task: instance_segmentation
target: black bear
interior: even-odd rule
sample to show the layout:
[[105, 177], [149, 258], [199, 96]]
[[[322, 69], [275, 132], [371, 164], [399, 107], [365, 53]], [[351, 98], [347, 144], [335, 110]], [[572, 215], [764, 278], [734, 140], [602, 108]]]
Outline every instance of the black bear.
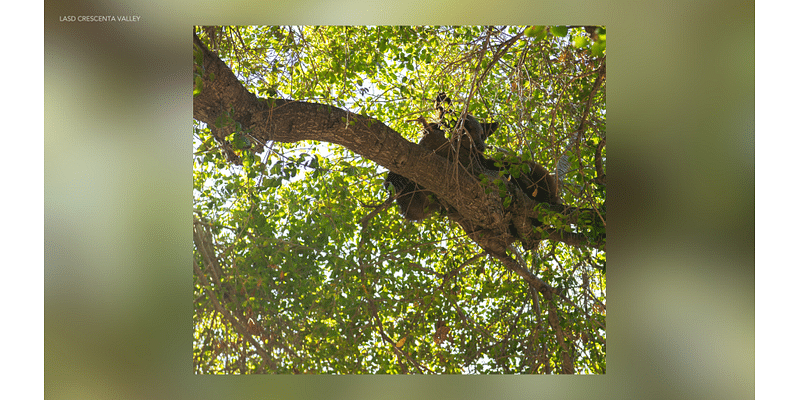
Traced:
[[488, 158], [483, 158], [483, 164], [486, 169], [507, 172], [510, 181], [517, 185], [528, 197], [540, 203], [561, 204], [562, 202], [558, 194], [558, 186], [556, 178], [543, 166], [535, 162], [530, 161], [523, 163], [523, 170], [518, 173], [516, 177], [509, 173], [514, 163], [498, 161]]
[[[464, 131], [469, 134], [469, 140], [459, 136], [458, 140], [454, 134], [448, 141], [440, 124], [429, 124], [423, 116], [409, 122], [420, 122], [423, 126], [424, 134], [419, 144], [445, 158], [452, 158], [456, 139], [460, 142], [457, 158], [462, 165], [469, 165], [474, 161], [484, 164], [481, 154], [486, 149], [485, 138], [496, 130], [499, 124], [495, 123], [480, 123], [473, 116], [466, 114], [463, 120]], [[435, 199], [434, 193], [402, 176], [390, 171], [385, 179], [384, 186], [388, 188], [390, 183], [393, 186], [397, 195], [395, 200], [400, 208], [400, 212], [406, 220], [420, 221], [445, 208]]]
[[[473, 115], [465, 114], [457, 120], [448, 119], [448, 115], [453, 113], [450, 108], [451, 100], [443, 92], [436, 97], [435, 107], [438, 113], [438, 123], [428, 123], [423, 116], [409, 122], [420, 122], [423, 126], [424, 134], [419, 144], [445, 158], [452, 158], [456, 142], [460, 143], [456, 157], [463, 166], [470, 166], [475, 160], [485, 169], [496, 171], [507, 171], [512, 168], [512, 163], [486, 158], [483, 154], [486, 148], [485, 140], [498, 129], [499, 123], [481, 123]], [[395, 200], [399, 206], [401, 214], [407, 220], [420, 221], [446, 208], [437, 201], [434, 194], [418, 184], [395, 172], [389, 172], [384, 183], [385, 187], [393, 186], [397, 195]], [[534, 162], [527, 162], [525, 168], [530, 170], [517, 174], [508, 174], [510, 180], [520, 188], [527, 196], [536, 201], [553, 204], [561, 204], [556, 179], [546, 168]], [[445, 130], [451, 130], [450, 139], [445, 137]]]

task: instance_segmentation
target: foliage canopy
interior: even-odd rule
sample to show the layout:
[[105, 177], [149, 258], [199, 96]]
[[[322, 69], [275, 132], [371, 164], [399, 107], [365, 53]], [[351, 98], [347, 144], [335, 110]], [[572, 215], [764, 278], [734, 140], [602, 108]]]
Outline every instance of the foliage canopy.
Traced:
[[[532, 285], [463, 233], [462, 227], [441, 215], [416, 223], [404, 221], [386, 199], [390, 196], [382, 184], [387, 169], [347, 148], [319, 140], [264, 140], [236, 117], [237, 109], [223, 110], [236, 127], [221, 138], [195, 112], [194, 137], [194, 368], [196, 373], [605, 373], [605, 246], [577, 246], [546, 239], [537, 250], [509, 249], [509, 258], [546, 284], [547, 290]], [[500, 130], [489, 139], [490, 155], [536, 161], [558, 174], [564, 204], [597, 212], [601, 225], [542, 211], [541, 219], [551, 226], [568, 228], [596, 239], [605, 236], [605, 29], [601, 27], [268, 27], [197, 27], [196, 36], [231, 69], [244, 87], [268, 105], [284, 99], [323, 104], [372, 117], [416, 144], [422, 133], [420, 125], [406, 122], [432, 112], [432, 99], [440, 92], [448, 93], [456, 106], [483, 120], [500, 121]], [[204, 69], [203, 53], [195, 49], [195, 97], [215, 88], [216, 77]]]

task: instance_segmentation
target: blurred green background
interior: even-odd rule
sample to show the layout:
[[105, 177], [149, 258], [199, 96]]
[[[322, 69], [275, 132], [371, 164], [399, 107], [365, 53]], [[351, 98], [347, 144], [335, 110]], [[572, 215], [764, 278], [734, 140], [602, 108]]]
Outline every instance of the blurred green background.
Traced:
[[[224, 398], [338, 398], [361, 399], [430, 398], [667, 398], [752, 398], [754, 394], [754, 80], [755, 68], [754, 3], [737, 1], [621, 1], [581, 2], [375, 1], [161, 2], [127, 1], [125, 5], [88, 1], [67, 3], [49, 0], [45, 2], [45, 396], [56, 399]], [[386, 25], [457, 24], [606, 25], [608, 30], [607, 106], [608, 110], [608, 375], [588, 377], [552, 376], [258, 376], [236, 377], [193, 376], [191, 365], [192, 314], [191, 219], [191, 27], [210, 24], [287, 24]], [[141, 15], [139, 22], [61, 23], [59, 17], [74, 15]]]

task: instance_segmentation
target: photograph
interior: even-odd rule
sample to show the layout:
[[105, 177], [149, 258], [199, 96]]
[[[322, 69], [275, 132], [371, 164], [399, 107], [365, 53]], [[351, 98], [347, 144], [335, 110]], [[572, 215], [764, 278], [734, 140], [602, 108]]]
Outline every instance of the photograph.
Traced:
[[606, 173], [605, 26], [196, 26], [193, 37], [193, 230], [194, 310], [193, 365], [195, 374], [606, 374]]
[[[790, 389], [794, 348], [770, 346], [768, 339], [790, 337], [792, 283], [800, 277], [791, 261], [793, 214], [774, 198], [791, 179], [795, 135], [791, 125], [797, 83], [774, 63], [776, 54], [788, 54], [792, 14], [769, 2], [511, 0], [491, 4], [474, 0], [382, 1], [270, 0], [127, 2], [47, 0], [20, 18], [12, 11], [12, 32], [25, 40], [8, 40], [9, 73], [11, 89], [6, 167], [9, 191], [9, 325], [25, 330], [27, 343], [11, 342], [11, 360], [19, 361], [10, 391], [55, 399], [475, 399], [722, 399], [779, 398]], [[27, 370], [44, 376], [40, 392], [22, 378]]]

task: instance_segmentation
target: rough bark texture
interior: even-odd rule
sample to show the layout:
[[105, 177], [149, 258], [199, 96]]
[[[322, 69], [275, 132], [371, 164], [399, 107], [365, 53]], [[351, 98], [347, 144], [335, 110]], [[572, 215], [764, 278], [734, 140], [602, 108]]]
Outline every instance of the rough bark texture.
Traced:
[[[194, 98], [193, 110], [195, 119], [206, 123], [217, 138], [225, 146], [224, 138], [239, 129], [246, 131], [260, 143], [312, 140], [323, 141], [343, 146], [368, 159], [423, 186], [449, 207], [448, 216], [462, 225], [468, 234], [494, 256], [504, 255], [509, 245], [515, 240], [521, 240], [526, 247], [533, 247], [542, 239], [558, 240], [571, 245], [592, 245], [579, 234], [549, 232], [543, 234], [535, 232], [537, 214], [533, 209], [537, 202], [528, 197], [515, 185], [507, 184], [507, 188], [513, 196], [513, 203], [504, 209], [497, 188], [490, 187], [489, 193], [476, 177], [480, 172], [492, 177], [497, 172], [484, 169], [479, 163], [459, 161], [462, 155], [445, 157], [446, 152], [434, 152], [404, 139], [401, 135], [378, 120], [324, 104], [276, 99], [260, 99], [244, 87], [224, 62], [195, 36], [194, 40], [195, 50], [202, 52], [202, 92]], [[235, 161], [236, 155], [227, 147], [228, 155]]]
[[[471, 238], [488, 253], [525, 280], [532, 289], [542, 294], [549, 304], [548, 320], [564, 349], [570, 348], [560, 326], [556, 301], [562, 294], [529, 271], [511, 244], [519, 239], [526, 248], [534, 247], [542, 239], [556, 240], [574, 246], [598, 246], [579, 234], [548, 229], [540, 232], [535, 200], [517, 185], [506, 181], [506, 189], [513, 199], [505, 209], [497, 188], [490, 187], [489, 193], [475, 176], [486, 174], [491, 180], [498, 175], [473, 155], [459, 150], [462, 145], [449, 142], [427, 146], [411, 143], [380, 121], [327, 105], [277, 99], [260, 99], [244, 87], [229, 68], [195, 36], [195, 51], [202, 54], [202, 67], [195, 69], [202, 77], [202, 91], [194, 99], [193, 111], [195, 120], [205, 122], [233, 162], [238, 159], [224, 138], [238, 130], [245, 131], [261, 145], [271, 142], [323, 141], [340, 145], [422, 186], [435, 195], [450, 219], [460, 224]], [[575, 216], [586, 211], [549, 201], [548, 210]], [[567, 351], [562, 354], [564, 373], [573, 373], [574, 365]], [[247, 329], [240, 324], [235, 327], [242, 332]], [[451, 150], [441, 151], [441, 146], [448, 146]], [[429, 141], [439, 137], [430, 136]], [[199, 275], [199, 266], [194, 266]]]
[[[235, 131], [235, 122], [230, 122], [218, 128], [217, 123], [229, 116], [251, 135], [263, 143], [271, 141], [294, 142], [305, 140], [325, 141], [343, 146], [362, 156], [421, 184], [461, 212], [467, 218], [488, 229], [501, 230], [503, 217], [501, 201], [497, 193], [486, 194], [479, 181], [470, 174], [460, 173], [455, 161], [449, 161], [416, 144], [407, 141], [398, 133], [379, 121], [367, 116], [359, 115], [329, 105], [276, 99], [260, 99], [245, 89], [228, 67], [195, 36], [194, 43], [203, 53], [203, 91], [194, 98], [193, 112], [195, 119], [206, 123], [220, 140]], [[454, 171], [448, 175], [440, 171]]]

